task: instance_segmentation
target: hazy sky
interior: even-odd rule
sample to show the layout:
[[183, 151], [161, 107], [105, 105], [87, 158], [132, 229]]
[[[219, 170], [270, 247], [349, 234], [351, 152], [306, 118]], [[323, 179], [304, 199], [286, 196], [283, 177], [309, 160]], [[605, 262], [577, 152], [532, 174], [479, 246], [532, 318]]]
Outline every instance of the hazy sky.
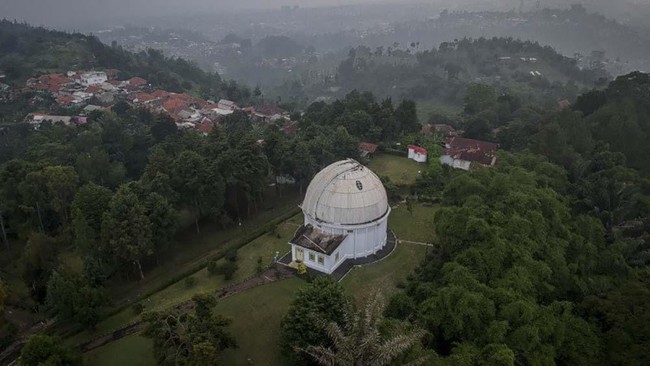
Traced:
[[85, 23], [96, 19], [111, 18], [118, 16], [165, 15], [176, 13], [218, 12], [230, 9], [245, 8], [277, 8], [283, 5], [315, 6], [352, 4], [376, 2], [391, 2], [391, 0], [0, 0], [0, 17], [4, 18], [25, 20], [31, 23], [47, 25], [63, 25], [67, 22], [76, 23]]

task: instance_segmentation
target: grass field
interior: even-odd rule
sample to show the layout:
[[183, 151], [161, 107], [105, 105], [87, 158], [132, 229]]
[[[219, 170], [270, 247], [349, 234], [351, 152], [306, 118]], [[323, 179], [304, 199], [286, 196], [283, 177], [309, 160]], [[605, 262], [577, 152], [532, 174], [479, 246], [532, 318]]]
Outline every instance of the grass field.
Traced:
[[280, 366], [286, 364], [278, 348], [277, 343], [281, 320], [299, 288], [307, 285], [304, 281], [294, 278], [255, 288], [239, 294], [220, 302], [216, 307], [215, 312], [233, 318], [231, 329], [239, 344], [239, 348], [234, 350], [226, 350], [223, 355], [222, 365], [244, 366], [253, 365]]
[[138, 334], [136, 334], [119, 340], [100, 348], [90, 352], [84, 355], [84, 364], [92, 366], [155, 366], [156, 362], [153, 356], [152, 343], [149, 339], [143, 337]]
[[385, 154], [378, 154], [369, 161], [368, 167], [379, 176], [387, 176], [395, 185], [402, 186], [414, 184], [420, 173], [418, 172], [426, 166], [423, 164], [421, 165], [414, 161], [403, 157]]

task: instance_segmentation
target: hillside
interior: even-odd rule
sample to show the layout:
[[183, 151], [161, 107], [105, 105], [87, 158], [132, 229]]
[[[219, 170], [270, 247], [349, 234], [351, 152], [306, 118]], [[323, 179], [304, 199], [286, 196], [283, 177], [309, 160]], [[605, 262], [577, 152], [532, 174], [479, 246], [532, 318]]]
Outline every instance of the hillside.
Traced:
[[75, 33], [68, 33], [39, 28], [28, 25], [2, 20], [0, 24], [0, 74], [6, 74], [4, 82], [12, 86], [20, 86], [30, 77], [43, 73], [64, 72], [71, 70], [89, 70], [107, 68], [121, 70], [120, 78], [128, 78], [136, 76], [146, 79], [155, 87], [174, 92], [189, 92], [212, 98], [226, 97], [233, 100], [240, 101], [249, 97], [251, 93], [246, 89], [240, 88], [236, 83], [223, 81], [218, 74], [207, 73], [192, 63], [179, 58], [169, 58], [155, 50], [149, 50], [135, 54], [124, 50], [116, 45], [108, 46], [99, 41], [96, 37]]
[[442, 43], [438, 48], [418, 53], [419, 44], [413, 42], [407, 50], [381, 47], [373, 49], [364, 46], [351, 50], [348, 58], [341, 63], [334, 78], [326, 83], [314, 86], [310, 93], [321, 93], [320, 96], [338, 96], [355, 89], [372, 92], [383, 97], [415, 99], [421, 102], [442, 104], [457, 108], [462, 106], [464, 93], [468, 86], [475, 83], [487, 84], [495, 87], [503, 93], [515, 94], [522, 98], [536, 100], [540, 106], [554, 107], [559, 100], [567, 99], [572, 100], [582, 91], [604, 83], [608, 77], [605, 72], [578, 68], [575, 60], [562, 56], [550, 47], [531, 42], [525, 42], [508, 38], [478, 38]]

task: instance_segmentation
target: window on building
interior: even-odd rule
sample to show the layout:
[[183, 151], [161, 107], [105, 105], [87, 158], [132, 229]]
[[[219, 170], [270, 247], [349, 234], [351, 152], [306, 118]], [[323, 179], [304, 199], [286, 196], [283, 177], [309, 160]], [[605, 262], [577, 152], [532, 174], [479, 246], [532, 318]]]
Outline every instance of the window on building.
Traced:
[[338, 251], [335, 255], [335, 261], [338, 262], [340, 258], [339, 252]]
[[316, 261], [315, 260], [315, 254], [310, 252], [309, 255], [309, 260], [312, 262]]
[[356, 185], [357, 189], [361, 191], [363, 188], [363, 186], [361, 182], [357, 180], [355, 183], [356, 183]]
[[324, 265], [324, 257], [319, 255], [318, 258], [318, 264], [323, 265]]

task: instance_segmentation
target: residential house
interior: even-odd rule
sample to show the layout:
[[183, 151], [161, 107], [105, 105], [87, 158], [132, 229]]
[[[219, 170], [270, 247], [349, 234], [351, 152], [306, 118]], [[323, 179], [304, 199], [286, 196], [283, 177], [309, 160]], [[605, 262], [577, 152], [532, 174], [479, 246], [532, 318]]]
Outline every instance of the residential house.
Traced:
[[422, 126], [421, 133], [426, 136], [435, 135], [445, 137], [451, 137], [459, 135], [455, 128], [449, 125], [445, 124], [434, 124], [428, 123]]
[[499, 146], [494, 143], [476, 140], [457, 137], [447, 139], [443, 154], [440, 158], [441, 163], [452, 167], [458, 169], [469, 171], [473, 165], [488, 166], [493, 166], [496, 162], [496, 152]]
[[108, 75], [104, 72], [86, 72], [80, 74], [78, 79], [74, 80], [83, 87], [87, 87], [93, 85], [98, 85], [108, 81]]
[[217, 104], [217, 108], [225, 110], [229, 110], [231, 111], [238, 110], [240, 109], [238, 105], [234, 102], [229, 100], [221, 99]]
[[408, 158], [420, 163], [423, 163], [427, 161], [427, 157], [428, 153], [426, 149], [422, 147], [415, 145], [408, 145]]
[[378, 147], [378, 145], [366, 142], [362, 142], [359, 144], [359, 148], [360, 156], [364, 158], [367, 157], [372, 157], [372, 156], [376, 151]]

